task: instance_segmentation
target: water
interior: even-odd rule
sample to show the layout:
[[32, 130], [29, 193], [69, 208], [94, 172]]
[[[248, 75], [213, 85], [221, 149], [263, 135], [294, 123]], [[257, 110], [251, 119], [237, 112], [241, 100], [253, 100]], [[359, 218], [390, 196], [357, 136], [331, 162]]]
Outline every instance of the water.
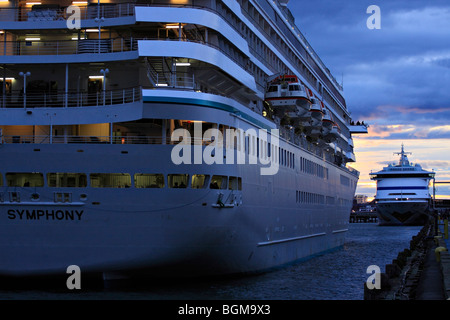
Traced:
[[363, 300], [363, 285], [369, 276], [366, 269], [371, 265], [378, 265], [383, 273], [385, 265], [391, 263], [397, 256], [399, 252], [409, 247], [409, 240], [420, 231], [421, 227], [381, 227], [374, 223], [349, 224], [346, 242], [344, 246], [335, 250], [314, 257], [303, 262], [264, 274], [243, 277], [176, 282], [147, 282], [136, 285], [105, 289], [101, 288], [83, 288], [83, 282], [81, 290], [67, 290], [63, 281], [60, 287], [33, 287], [0, 289], [0, 300], [65, 299], [81, 299], [94, 300], [107, 299], [186, 300], [209, 300], [213, 299], [238, 300], [268, 299], [273, 300]]

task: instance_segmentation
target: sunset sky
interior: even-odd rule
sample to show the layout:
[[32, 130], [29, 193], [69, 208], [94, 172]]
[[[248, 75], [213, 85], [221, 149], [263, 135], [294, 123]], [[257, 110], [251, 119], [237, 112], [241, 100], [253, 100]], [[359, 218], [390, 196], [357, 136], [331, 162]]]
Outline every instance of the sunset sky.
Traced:
[[[370, 125], [368, 135], [354, 135], [355, 154], [357, 161], [351, 165], [361, 172], [356, 193], [373, 197], [376, 192], [375, 183], [369, 179], [370, 170], [377, 171], [388, 164], [398, 161], [398, 156], [392, 153], [400, 151], [402, 142], [406, 151], [413, 153], [408, 157], [411, 162], [421, 164], [424, 169], [436, 171], [436, 181], [450, 181], [450, 0], [426, 0], [323, 0], [307, 1], [291, 0], [288, 5], [296, 20], [296, 24], [338, 81], [343, 84], [348, 108], [354, 120], [363, 120]], [[380, 9], [380, 29], [369, 29], [366, 22], [372, 15], [366, 12], [369, 5], [377, 5]], [[436, 185], [436, 196], [450, 198], [450, 185]]]

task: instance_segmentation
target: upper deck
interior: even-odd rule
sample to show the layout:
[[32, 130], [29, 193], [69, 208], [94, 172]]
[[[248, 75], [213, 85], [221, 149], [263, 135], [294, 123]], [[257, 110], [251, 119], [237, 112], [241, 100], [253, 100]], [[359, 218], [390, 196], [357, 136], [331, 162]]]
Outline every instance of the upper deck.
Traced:
[[408, 159], [407, 154], [412, 154], [409, 152], [405, 152], [403, 144], [402, 145], [401, 151], [394, 153], [400, 155], [399, 161], [397, 165], [390, 164], [386, 167], [384, 167], [381, 171], [370, 173], [371, 179], [374, 180], [378, 180], [386, 178], [420, 178], [418, 177], [427, 178], [433, 178], [436, 173], [428, 171], [422, 169], [421, 165], [411, 163]]
[[[3, 50], [0, 54], [0, 63], [24, 63], [25, 59], [10, 58], [5, 56], [17, 56], [17, 52], [11, 48], [33, 47], [37, 55], [53, 54], [59, 56], [55, 61], [61, 63], [79, 63], [80, 56], [60, 58], [64, 52], [76, 52], [80, 45], [95, 54], [94, 45], [83, 43], [70, 43], [70, 40], [102, 39], [104, 43], [114, 38], [116, 32], [121, 31], [121, 37], [113, 46], [117, 47], [124, 39], [150, 39], [161, 38], [165, 25], [151, 25], [151, 23], [180, 23], [198, 26], [201, 31], [203, 26], [223, 35], [225, 39], [237, 45], [235, 49], [225, 48], [229, 52], [239, 60], [251, 60], [260, 70], [255, 77], [258, 84], [263, 85], [265, 77], [276, 72], [294, 70], [307, 82], [311, 84], [312, 90], [324, 95], [325, 99], [337, 109], [342, 108], [346, 114], [345, 101], [342, 96], [340, 86], [308, 43], [291, 19], [286, 19], [286, 12], [278, 2], [260, 1], [223, 1], [219, 0], [173, 1], [141, 1], [137, 3], [118, 0], [104, 1], [86, 1], [59, 1], [57, 5], [51, 4], [51, 0], [41, 0], [39, 5], [32, 5], [30, 1], [17, 0], [0, 3], [0, 30], [4, 30], [0, 37], [4, 43]], [[67, 9], [74, 3], [80, 8], [80, 30], [68, 29], [68, 21], [73, 18], [72, 11]], [[214, 44], [213, 36], [210, 31], [210, 38], [203, 36], [203, 41], [209, 44]], [[114, 59], [130, 59], [130, 55], [116, 55]], [[187, 35], [184, 28], [182, 38], [187, 39], [191, 34]], [[37, 39], [30, 43], [26, 38]], [[108, 48], [112, 48], [110, 44], [104, 44]], [[52, 30], [58, 30], [57, 36]], [[61, 38], [61, 32], [66, 34]], [[124, 37], [125, 32], [129, 37]]]

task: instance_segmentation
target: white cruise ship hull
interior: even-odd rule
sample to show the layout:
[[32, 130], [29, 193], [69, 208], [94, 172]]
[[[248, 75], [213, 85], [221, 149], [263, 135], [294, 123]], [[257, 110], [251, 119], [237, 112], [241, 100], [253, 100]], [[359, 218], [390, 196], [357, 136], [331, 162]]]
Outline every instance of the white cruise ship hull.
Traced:
[[410, 200], [408, 201], [388, 201], [378, 202], [376, 207], [379, 220], [379, 225], [387, 226], [390, 225], [423, 225], [429, 218], [429, 201], [419, 201]]
[[[261, 271], [292, 262], [305, 257], [343, 245], [349, 217], [349, 205], [335, 206], [311, 204], [299, 205], [295, 200], [296, 193], [287, 191], [285, 184], [302, 186], [305, 176], [289, 180], [289, 173], [282, 169], [279, 177], [259, 177], [256, 167], [218, 166], [209, 168], [190, 166], [182, 167], [168, 164], [170, 146], [152, 146], [149, 151], [143, 147], [127, 146], [129, 156], [120, 155], [120, 147], [113, 145], [85, 147], [82, 155], [77, 154], [78, 147], [64, 145], [48, 149], [41, 145], [40, 155], [33, 155], [34, 145], [29, 145], [28, 151], [21, 148], [22, 162], [12, 159], [3, 165], [7, 170], [27, 166], [24, 162], [33, 158], [32, 166], [43, 171], [49, 157], [55, 160], [55, 166], [64, 166], [70, 171], [95, 171], [108, 166], [108, 170], [134, 172], [141, 171], [143, 166], [155, 168], [164, 174], [183, 171], [188, 172], [219, 172], [232, 175], [241, 174], [244, 182], [242, 192], [227, 190], [195, 189], [139, 189], [129, 188], [80, 190], [72, 194], [73, 203], [52, 203], [53, 193], [60, 190], [45, 188], [39, 191], [42, 202], [23, 201], [32, 193], [34, 188], [20, 188], [21, 203], [6, 201], [0, 204], [2, 223], [0, 227], [1, 234], [12, 241], [1, 243], [0, 273], [4, 275], [31, 275], [64, 274], [69, 265], [77, 265], [85, 272], [131, 271], [136, 269], [159, 270], [157, 274], [178, 275], [209, 275]], [[310, 180], [309, 190], [337, 192], [338, 186], [333, 183], [329, 186]], [[220, 192], [224, 192], [224, 199], [234, 199], [221, 208], [215, 206]], [[330, 165], [330, 176], [338, 176], [343, 171]], [[355, 190], [349, 188], [340, 197], [349, 199]], [[13, 155], [18, 146], [10, 145], [3, 149]], [[87, 194], [86, 201], [78, 201], [82, 193]], [[158, 167], [160, 163], [167, 163], [162, 167]]]
[[[17, 1], [4, 1], [0, 6], [0, 22], [4, 46], [1, 56], [3, 92], [0, 105], [0, 275], [15, 276], [66, 275], [68, 266], [77, 265], [83, 274], [91, 272], [135, 274], [139, 271], [157, 277], [220, 275], [263, 271], [290, 263], [343, 245], [359, 173], [345, 165], [354, 160], [341, 155], [354, 152], [349, 140], [355, 131], [343, 95], [343, 90], [297, 28], [287, 7], [279, 1], [174, 1], [140, 1], [128, 2], [112, 0], [97, 6], [79, 4], [80, 15], [71, 15], [70, 1], [58, 2], [43, 0], [42, 4], [25, 7]], [[299, 125], [311, 118], [310, 107], [313, 95], [327, 109], [343, 133], [332, 138], [319, 132], [320, 120], [314, 133]], [[304, 90], [297, 88], [271, 95], [266, 83], [289, 70]], [[271, 168], [274, 161], [279, 165], [273, 174], [261, 174]], [[72, 30], [66, 22], [79, 21], [78, 30]], [[242, 162], [230, 150], [246, 153]], [[192, 135], [193, 139], [183, 144], [178, 141]], [[176, 147], [184, 152], [177, 151], [177, 162], [172, 155]], [[209, 149], [208, 163], [201, 155]], [[212, 156], [210, 146], [219, 143]], [[229, 141], [240, 142], [230, 147]], [[264, 97], [274, 100], [271, 105]]]
[[[11, 241], [0, 243], [0, 274], [21, 276], [30, 275], [64, 274], [69, 265], [78, 265], [82, 272], [133, 272], [139, 269], [151, 275], [184, 276], [215, 275], [263, 271], [299, 260], [343, 245], [348, 227], [351, 204], [358, 176], [344, 168], [330, 163], [309, 152], [280, 140], [280, 147], [295, 154], [296, 164], [288, 167], [281, 165], [276, 175], [260, 175], [261, 164], [174, 164], [170, 158], [174, 145], [104, 144], [6, 144], [1, 147], [2, 171], [7, 172], [42, 172], [45, 177], [48, 172], [116, 172], [130, 173], [155, 172], [166, 175], [175, 173], [235, 176], [242, 177], [242, 190], [226, 190], [182, 188], [98, 188], [2, 187], [3, 200], [0, 204], [0, 234]], [[71, 202], [55, 202], [55, 193], [70, 193]], [[311, 168], [320, 166], [328, 173], [326, 178], [317, 176]], [[223, 111], [213, 111], [225, 121], [231, 115]], [[20, 203], [11, 198], [11, 192], [19, 192]], [[245, 129], [250, 125], [240, 120], [236, 124]], [[217, 206], [220, 193], [225, 206]], [[30, 199], [33, 193], [39, 193], [39, 200]], [[190, 107], [194, 119], [196, 108]], [[186, 106], [171, 106], [181, 109]]]

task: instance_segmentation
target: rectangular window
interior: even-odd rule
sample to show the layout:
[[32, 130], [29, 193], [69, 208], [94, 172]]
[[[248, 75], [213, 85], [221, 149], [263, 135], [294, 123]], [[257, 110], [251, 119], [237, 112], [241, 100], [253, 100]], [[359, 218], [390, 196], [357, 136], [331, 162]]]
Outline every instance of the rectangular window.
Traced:
[[91, 173], [90, 176], [90, 183], [91, 187], [96, 188], [129, 188], [131, 185], [131, 179], [130, 174], [120, 173]]
[[47, 183], [49, 187], [87, 187], [87, 178], [86, 174], [82, 173], [47, 173]]
[[238, 178], [236, 177], [231, 177], [230, 175], [229, 180], [229, 187], [228, 185], [229, 190], [239, 190], [239, 185]]
[[197, 174], [193, 174], [195, 175], [192, 175], [191, 183], [191, 187], [197, 189], [199, 189], [206, 188], [208, 180], [209, 180], [209, 175]]
[[213, 189], [226, 189], [227, 187], [227, 176], [224, 176], [214, 175], [211, 180], [210, 188]]
[[136, 188], [164, 188], [165, 185], [164, 180], [164, 175], [162, 174], [148, 174], [138, 173], [134, 175], [134, 183]]
[[23, 172], [25, 173], [6, 173], [6, 175], [7, 185], [11, 187], [43, 187], [44, 185], [44, 181], [43, 174], [41, 173], [37, 173], [33, 172], [31, 173], [27, 173]]
[[168, 177], [168, 184], [169, 188], [186, 188], [188, 184], [189, 175], [187, 174], [169, 174]]

